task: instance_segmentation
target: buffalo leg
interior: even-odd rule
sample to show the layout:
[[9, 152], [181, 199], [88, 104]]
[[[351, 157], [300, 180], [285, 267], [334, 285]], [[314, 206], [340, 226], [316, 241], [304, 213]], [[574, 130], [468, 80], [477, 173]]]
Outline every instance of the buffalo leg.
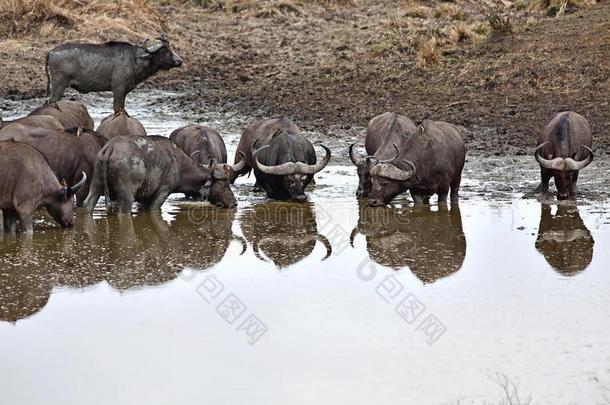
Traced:
[[18, 218], [15, 212], [7, 210], [2, 210], [3, 214], [3, 220], [4, 232], [8, 232], [15, 233], [17, 230], [17, 222]]
[[122, 88], [114, 88], [113, 91], [113, 108], [115, 113], [119, 112], [120, 110], [124, 110], [126, 94], [127, 94], [126, 89]]
[[550, 173], [547, 169], [541, 168], [541, 182], [539, 186], [534, 190], [535, 192], [548, 193], [549, 189], [549, 184], [551, 177], [552, 177]]
[[61, 76], [57, 77], [51, 77], [51, 86], [50, 97], [47, 103], [55, 103], [61, 99], [65, 90], [67, 81], [64, 77]]
[[143, 205], [143, 209], [147, 211], [159, 211], [162, 205], [165, 201], [169, 195], [169, 191], [166, 187], [161, 187], [155, 194], [150, 201]]
[[459, 199], [459, 190], [461, 182], [461, 174], [460, 174], [453, 179], [451, 183], [450, 200], [453, 201], [458, 201]]
[[119, 203], [118, 211], [118, 215], [130, 215], [132, 211], [133, 204], [135, 199], [133, 194], [128, 187], [123, 186], [121, 187], [115, 187], [116, 197]]
[[411, 192], [411, 195], [415, 205], [421, 205], [425, 204], [425, 199], [423, 195], [417, 193]]
[[21, 212], [17, 212], [21, 226], [22, 230], [27, 233], [33, 233], [33, 216], [34, 212], [30, 212], [22, 211]]
[[578, 172], [575, 172], [572, 177], [572, 181], [569, 188], [569, 193], [571, 196], [575, 196], [577, 192], [577, 188]]
[[446, 191], [442, 191], [438, 193], [438, 203], [441, 204], [447, 204], [448, 190]]
[[91, 214], [100, 197], [104, 192], [104, 186], [98, 178], [95, 172], [89, 188], [89, 192], [86, 198], [83, 203], [83, 205], [87, 214]]

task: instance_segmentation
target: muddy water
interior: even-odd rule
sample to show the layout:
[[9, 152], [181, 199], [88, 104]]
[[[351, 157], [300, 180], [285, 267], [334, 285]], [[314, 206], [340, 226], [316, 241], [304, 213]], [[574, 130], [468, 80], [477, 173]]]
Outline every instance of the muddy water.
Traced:
[[[302, 205], [272, 202], [251, 190], [253, 178], [241, 178], [236, 186], [237, 210], [219, 210], [172, 196], [160, 213], [140, 213], [130, 218], [107, 216], [101, 203], [92, 218], [77, 212], [76, 228], [62, 231], [42, 211], [37, 217], [34, 235], [0, 235], [0, 403], [123, 404], [144, 403], [291, 404], [457, 404], [501, 403], [505, 378], [516, 387], [522, 401], [531, 396], [534, 404], [607, 403], [610, 398], [610, 250], [610, 207], [601, 185], [608, 181], [603, 161], [583, 172], [580, 202], [557, 205], [553, 200], [541, 201], [526, 194], [535, 184], [537, 169], [529, 157], [468, 158], [461, 202], [447, 207], [414, 207], [405, 196], [388, 209], [371, 209], [353, 196], [358, 180], [344, 158], [332, 162], [308, 191], [310, 202]], [[219, 129], [226, 138], [231, 157], [245, 118], [223, 114], [195, 117], [157, 108], [160, 95], [141, 93], [143, 99], [129, 111], [143, 121], [150, 134], [165, 134], [194, 118]], [[86, 102], [95, 106], [109, 104], [108, 100], [91, 95]], [[96, 124], [106, 112], [100, 107], [92, 108]]]

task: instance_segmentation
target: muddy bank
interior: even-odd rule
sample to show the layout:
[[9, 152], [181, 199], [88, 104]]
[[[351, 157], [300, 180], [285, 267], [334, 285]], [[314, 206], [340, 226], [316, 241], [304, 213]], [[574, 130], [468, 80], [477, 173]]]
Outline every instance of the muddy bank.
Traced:
[[[386, 111], [395, 111], [418, 121], [428, 118], [444, 120], [461, 126], [470, 153], [474, 155], [529, 155], [538, 133], [557, 111], [574, 110], [589, 118], [594, 134], [594, 150], [598, 156], [607, 156], [610, 150], [610, 109], [607, 99], [609, 88], [610, 31], [607, 18], [610, 4], [606, 2], [561, 17], [527, 16], [515, 22], [515, 33], [504, 36], [474, 37], [439, 50], [437, 63], [422, 67], [418, 62], [418, 54], [396, 46], [411, 39], [413, 19], [396, 16], [396, 4], [380, 0], [376, 2], [361, 2], [331, 10], [307, 4], [293, 11], [281, 9], [265, 15], [244, 14], [239, 10], [218, 12], [208, 9], [166, 7], [162, 10], [167, 19], [167, 29], [173, 49], [184, 58], [184, 67], [160, 74], [141, 85], [141, 89], [156, 89], [170, 93], [154, 107], [170, 106], [195, 119], [216, 111], [257, 118], [287, 115], [305, 129], [318, 132], [329, 142], [339, 144], [357, 139], [369, 119]], [[144, 36], [152, 37], [150, 32], [117, 34], [108, 29], [95, 33], [77, 28], [57, 30], [56, 36], [1, 41], [0, 46], [0, 68], [7, 73], [0, 87], [0, 95], [14, 100], [42, 96], [45, 86], [44, 53], [64, 41], [122, 39], [137, 43]], [[428, 18], [422, 23], [443, 28], [455, 23], [445, 17]], [[470, 23], [471, 15], [463, 17]]]

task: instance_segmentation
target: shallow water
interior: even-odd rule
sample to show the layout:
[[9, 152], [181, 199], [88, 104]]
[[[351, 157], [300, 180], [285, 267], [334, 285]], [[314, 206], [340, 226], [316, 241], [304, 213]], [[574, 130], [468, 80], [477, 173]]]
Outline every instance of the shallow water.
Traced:
[[[160, 213], [139, 213], [132, 218], [107, 216], [101, 203], [92, 219], [78, 212], [75, 229], [60, 230], [44, 212], [37, 216], [34, 235], [0, 235], [0, 403], [123, 404], [141, 403], [362, 404], [438, 404], [501, 403], [503, 375], [517, 386], [521, 400], [531, 396], [534, 404], [610, 403], [610, 274], [610, 210], [604, 193], [595, 191], [595, 179], [607, 174], [583, 171], [580, 203], [559, 204], [522, 196], [536, 184], [537, 169], [529, 157], [468, 158], [460, 204], [414, 208], [407, 197], [400, 197], [393, 208], [371, 209], [353, 196], [357, 185], [356, 171], [339, 160], [318, 175], [307, 204], [276, 203], [251, 190], [253, 178], [240, 178], [235, 189], [239, 207], [235, 210], [220, 210], [172, 196]], [[141, 119], [150, 134], [167, 134], [192, 119], [171, 111], [153, 111], [157, 94], [143, 93], [152, 104], [138, 103], [129, 113]], [[232, 157], [244, 119], [211, 113], [206, 122], [224, 134]], [[87, 104], [108, 105], [108, 99], [87, 95]], [[103, 108], [92, 108], [96, 124], [105, 114]]]

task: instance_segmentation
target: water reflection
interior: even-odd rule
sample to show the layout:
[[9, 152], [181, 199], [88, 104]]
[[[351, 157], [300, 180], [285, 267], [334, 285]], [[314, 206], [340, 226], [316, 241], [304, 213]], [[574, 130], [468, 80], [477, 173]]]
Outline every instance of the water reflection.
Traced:
[[414, 275], [425, 283], [431, 283], [458, 271], [462, 266], [466, 253], [466, 240], [463, 230], [460, 209], [457, 203], [451, 204], [451, 210], [446, 206], [439, 206], [438, 211], [433, 211], [429, 205], [412, 207], [392, 208], [370, 208], [365, 201], [359, 201], [359, 219], [357, 227], [353, 230], [350, 239], [351, 245], [359, 232], [366, 237], [367, 247], [370, 258], [378, 264], [396, 269], [400, 269], [408, 266]]
[[259, 203], [246, 210], [239, 219], [242, 232], [247, 241], [252, 245], [256, 257], [261, 260], [268, 261], [261, 255], [261, 251], [266, 256], [280, 269], [296, 263], [310, 255], [319, 240], [326, 248], [326, 255], [320, 259], [328, 258], [333, 250], [327, 239], [318, 233], [315, 217], [311, 203], [304, 203], [298, 204], [281, 202]]
[[591, 233], [585, 225], [576, 206], [558, 205], [556, 214], [552, 216], [551, 205], [541, 204], [541, 214], [538, 235], [535, 246], [538, 251], [543, 254], [549, 265], [558, 272], [566, 276], [571, 276], [587, 268], [592, 261], [594, 241]]
[[[235, 210], [219, 210], [207, 205], [200, 205], [173, 213], [174, 218], [169, 225], [158, 213], [140, 213], [135, 219], [128, 216], [114, 216], [94, 219], [86, 215], [78, 215], [75, 229], [56, 229], [35, 233], [30, 237], [19, 235], [3, 238], [0, 247], [0, 320], [15, 321], [29, 316], [41, 310], [46, 304], [54, 286], [63, 286], [83, 288], [105, 280], [118, 291], [162, 284], [174, 279], [185, 266], [197, 269], [204, 269], [218, 263], [223, 257], [232, 240], [236, 239], [231, 230], [235, 214]], [[246, 242], [242, 240], [242, 254]]]

